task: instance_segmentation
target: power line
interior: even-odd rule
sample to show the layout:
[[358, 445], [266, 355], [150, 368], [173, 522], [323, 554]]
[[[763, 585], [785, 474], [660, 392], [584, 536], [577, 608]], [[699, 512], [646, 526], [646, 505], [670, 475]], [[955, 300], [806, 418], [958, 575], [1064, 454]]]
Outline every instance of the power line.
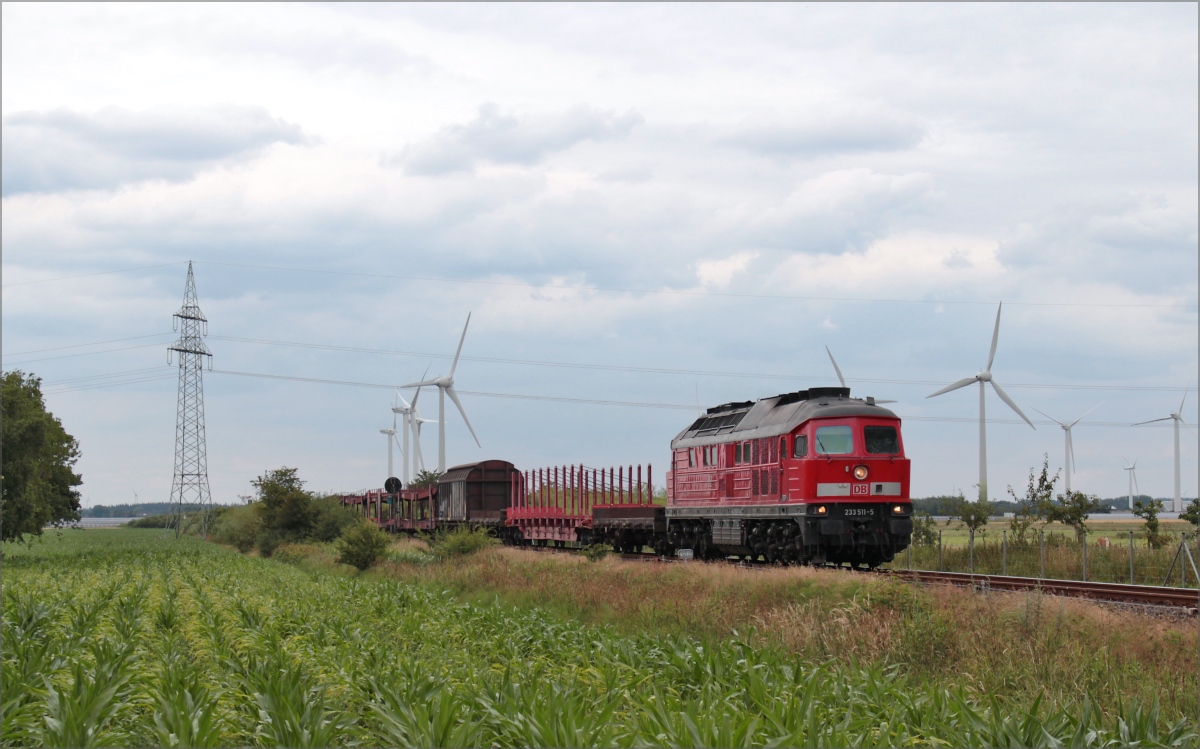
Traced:
[[188, 261], [177, 261], [168, 263], [115, 270], [98, 272], [71, 276], [63, 276], [37, 280], [9, 283], [3, 284], [3, 288], [18, 286], [37, 284], [91, 277], [150, 269], [169, 267], [181, 264]]
[[170, 335], [176, 335], [173, 333], [165, 333], [151, 334], [118, 339], [113, 339], [89, 343], [76, 344], [44, 349], [9, 353], [4, 356], [18, 356], [62, 350], [118, 342]]
[[50, 357], [44, 357], [36, 359], [31, 359], [18, 362], [7, 362], [7, 366], [18, 366], [26, 364], [38, 362], [103, 354], [157, 346], [161, 346], [161, 343], [151, 343], [134, 346], [124, 347], [97, 351], [76, 353]]
[[[695, 405], [558, 397], [550, 396], [459, 390], [461, 394], [483, 397], [583, 404], [695, 411]], [[281, 375], [213, 369], [213, 373], [246, 377], [354, 387], [388, 390], [399, 389], [399, 385]], [[952, 423], [977, 423], [977, 419], [969, 417], [900, 416], [905, 421], [922, 421]], [[1133, 425], [1125, 422], [1080, 422], [1079, 426], [1106, 427], [1129, 427]], [[991, 419], [989, 423], [1021, 425], [1026, 422], [1014, 419]], [[1044, 426], [1054, 426], [1054, 421], [1038, 421]]]
[[44, 395], [58, 394], [104, 388], [143, 383], [172, 379], [176, 376], [176, 372], [167, 372], [160, 375], [149, 376], [87, 385], [81, 385], [43, 390]]
[[[724, 377], [767, 380], [821, 380], [832, 378], [800, 374], [771, 374], [725, 371], [696, 370], [587, 363], [472, 356], [462, 355], [459, 359], [481, 362], [564, 368], [712, 377]], [[348, 352], [450, 360], [452, 356], [444, 354], [310, 343], [212, 335], [209, 339], [235, 342]], [[1176, 392], [1181, 388], [1164, 386], [1145, 386], [1042, 384], [1018, 383], [1004, 385], [1008, 388], [1029, 389], [1064, 389], [1120, 391], [1159, 391]], [[935, 386], [947, 384], [939, 380], [908, 380], [877, 378], [845, 378], [852, 382], [878, 384]]]
[[[441, 277], [310, 269], [282, 266], [271, 266], [205, 261], [210, 265], [241, 268], [370, 278], [483, 285], [488, 286], [637, 294], [804, 301], [823, 301], [876, 303], [975, 305], [991, 306], [998, 302], [991, 300], [942, 300], [850, 297], [762, 294], [670, 289], [648, 289], [575, 285], [548, 285], [513, 281], [493, 281], [473, 279], [458, 279]], [[1155, 308], [1171, 308], [1194, 309], [1199, 305], [1137, 303], [1133, 304], [1055, 302], [1009, 302], [1010, 305], [1047, 307]]]

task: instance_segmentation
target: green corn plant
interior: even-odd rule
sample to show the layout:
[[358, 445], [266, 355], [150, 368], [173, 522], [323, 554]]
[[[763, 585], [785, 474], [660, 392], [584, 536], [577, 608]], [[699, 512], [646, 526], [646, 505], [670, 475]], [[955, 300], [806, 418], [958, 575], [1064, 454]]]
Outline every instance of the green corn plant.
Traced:
[[94, 666], [89, 670], [80, 659], [73, 662], [70, 669], [71, 683], [62, 692], [47, 678], [45, 682], [46, 700], [45, 724], [41, 732], [39, 744], [50, 747], [96, 747], [126, 744], [125, 737], [120, 732], [108, 730], [115, 720], [124, 700], [128, 695], [128, 686], [133, 674], [127, 667], [127, 651], [103, 641], [93, 646]]
[[189, 669], [176, 657], [168, 661], [158, 686], [157, 703], [153, 714], [154, 734], [162, 747], [215, 747], [225, 745], [217, 713], [218, 692], [211, 692], [200, 680], [199, 676]]

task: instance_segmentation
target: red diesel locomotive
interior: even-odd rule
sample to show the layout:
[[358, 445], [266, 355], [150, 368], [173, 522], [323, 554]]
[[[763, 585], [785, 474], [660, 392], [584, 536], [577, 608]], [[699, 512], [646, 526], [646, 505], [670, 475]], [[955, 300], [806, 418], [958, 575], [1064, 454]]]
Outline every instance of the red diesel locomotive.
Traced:
[[730, 557], [781, 563], [832, 564], [874, 567], [891, 559], [910, 544], [912, 529], [908, 458], [904, 457], [899, 418], [870, 398], [855, 399], [843, 388], [818, 388], [711, 408], [672, 440], [672, 468], [667, 475], [666, 505], [656, 502], [649, 468], [633, 470], [565, 466], [522, 472], [503, 460], [452, 467], [436, 486], [425, 490], [345, 496], [342, 502], [362, 506], [364, 514], [390, 530], [414, 532], [464, 525], [487, 527], [506, 543], [566, 546], [607, 543], [622, 551], [638, 551], [648, 546], [663, 556], [689, 550], [698, 559]]
[[814, 388], [751, 402], [730, 403], [713, 408], [672, 440], [673, 468], [668, 478], [667, 543], [671, 547], [692, 549], [696, 557], [737, 556], [795, 563], [863, 565], [873, 567], [890, 560], [909, 545], [912, 531], [912, 505], [909, 496], [910, 463], [903, 452], [899, 417], [869, 399], [853, 399], [848, 388]]

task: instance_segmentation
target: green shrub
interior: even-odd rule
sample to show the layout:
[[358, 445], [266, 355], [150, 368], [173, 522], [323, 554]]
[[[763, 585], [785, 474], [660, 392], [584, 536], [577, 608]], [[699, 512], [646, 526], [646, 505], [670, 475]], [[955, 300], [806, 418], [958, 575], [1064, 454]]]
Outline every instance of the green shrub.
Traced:
[[271, 557], [276, 549], [283, 540], [278, 532], [268, 528], [261, 528], [258, 533], [255, 542], [261, 556], [267, 558]]
[[244, 505], [229, 508], [220, 514], [215, 523], [212, 533], [212, 538], [218, 542], [228, 544], [233, 546], [243, 553], [250, 551], [255, 546], [259, 531], [258, 513], [253, 505]]
[[372, 523], [363, 521], [354, 524], [347, 528], [335, 544], [338, 554], [337, 562], [351, 565], [360, 570], [367, 569], [384, 554], [390, 544], [390, 540], [386, 533]]
[[361, 520], [360, 514], [342, 505], [339, 498], [335, 496], [328, 496], [315, 499], [312, 504], [313, 522], [312, 539], [321, 542], [333, 542], [342, 535], [347, 528]]
[[582, 549], [582, 555], [591, 562], [598, 562], [604, 558], [613, 551], [613, 547], [609, 545], [601, 543], [592, 544]]
[[164, 514], [160, 515], [152, 515], [139, 518], [132, 520], [125, 524], [127, 528], [148, 528], [152, 529], [168, 527], [172, 518], [171, 514]]
[[431, 540], [431, 548], [434, 554], [441, 558], [469, 555], [496, 544], [497, 540], [484, 528], [463, 527], [439, 533]]

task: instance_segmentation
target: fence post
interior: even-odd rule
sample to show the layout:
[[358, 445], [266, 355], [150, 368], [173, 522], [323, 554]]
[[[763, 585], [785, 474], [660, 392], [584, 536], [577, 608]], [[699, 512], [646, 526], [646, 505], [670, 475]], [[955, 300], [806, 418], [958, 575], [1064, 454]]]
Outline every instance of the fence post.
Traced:
[[1045, 579], [1045, 533], [1044, 529], [1039, 532], [1040, 536], [1040, 574], [1039, 579]]
[[1135, 584], [1134, 567], [1134, 549], [1133, 532], [1132, 529], [1129, 533], [1129, 558], [1130, 580], [1130, 585]]
[[909, 570], [912, 570], [912, 547], [911, 542], [906, 550], [907, 554], [907, 566]]
[[939, 551], [938, 560], [938, 570], [939, 572], [943, 570], [943, 552], [942, 533], [943, 533], [940, 529], [938, 532], [938, 547]]
[[1083, 575], [1082, 580], [1086, 583], [1088, 578], [1087, 575], [1087, 533], [1085, 529], [1082, 536], [1082, 559]]
[[973, 554], [973, 549], [974, 529], [969, 529], [969, 570], [970, 574], [974, 575]]
[[1007, 577], [1007, 535], [1006, 531], [1002, 531], [1002, 574]]

